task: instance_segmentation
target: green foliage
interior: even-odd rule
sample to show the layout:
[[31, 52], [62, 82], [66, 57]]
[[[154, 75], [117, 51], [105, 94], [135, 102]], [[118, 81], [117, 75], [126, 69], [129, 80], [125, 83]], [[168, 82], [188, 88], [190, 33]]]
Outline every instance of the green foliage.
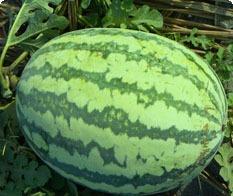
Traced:
[[106, 15], [103, 19], [103, 26], [106, 27], [127, 27], [128, 22], [129, 23], [127, 19], [129, 17], [129, 13], [134, 10], [136, 9], [134, 4], [132, 0], [122, 0], [124, 1], [118, 0], [114, 0], [110, 6], [110, 8]]
[[219, 152], [220, 153], [215, 156], [215, 160], [219, 163], [221, 167], [220, 174], [227, 183], [228, 181], [229, 187], [229, 188], [233, 195], [233, 163], [232, 165], [233, 157], [233, 149], [230, 143], [225, 143], [220, 147]]
[[[18, 125], [17, 120], [15, 108], [15, 101], [13, 101], [3, 107], [0, 106], [0, 117], [1, 121], [0, 126], [0, 135], [1, 137], [5, 137], [6, 136], [4, 132], [5, 132], [5, 129], [9, 129], [9, 127], [14, 130], [14, 132], [18, 129]], [[9, 135], [9, 130], [8, 133]]]
[[9, 147], [7, 147], [7, 149], [4, 154], [0, 156], [0, 179], [1, 177], [0, 184], [0, 190], [2, 194], [9, 195], [22, 195], [28, 193], [32, 193], [35, 189], [44, 185], [48, 180], [51, 176], [50, 170], [47, 166], [43, 165], [39, 165], [39, 163], [35, 160], [31, 160], [23, 153], [17, 153], [17, 154]]
[[98, 10], [99, 12], [106, 11], [106, 10], [109, 6], [111, 4], [111, 0], [82, 0], [81, 3], [81, 7], [84, 9], [86, 9], [92, 4], [98, 7], [99, 8], [104, 9], [102, 10]]
[[[36, 156], [24, 141], [17, 121], [15, 107], [15, 103], [14, 101], [0, 109], [0, 118], [1, 122], [0, 127], [0, 191], [1, 195], [7, 196], [10, 195], [14, 196], [25, 195], [56, 195], [55, 192], [61, 192], [68, 195], [75, 195], [74, 192], [77, 191], [73, 184], [69, 182], [46, 166], [46, 165], [36, 158]], [[49, 184], [49, 190], [45, 187]]]
[[157, 10], [153, 9], [146, 5], [143, 6], [138, 8], [133, 4], [133, 0], [122, 0], [124, 1], [117, 0], [113, 0], [109, 10], [106, 15], [103, 19], [103, 27], [118, 27], [125, 28], [136, 29], [144, 31], [149, 31], [149, 29], [157, 28], [161, 28], [163, 25], [163, 20], [162, 16]]
[[167, 35], [170, 38], [187, 46], [187, 47], [197, 49], [202, 51], [202, 49], [205, 54], [204, 55], [205, 60], [212, 66], [217, 73], [223, 83], [230, 80], [232, 78], [233, 68], [233, 44], [230, 44], [226, 47], [218, 45], [213, 38], [205, 36], [206, 35], [199, 35], [197, 34], [198, 30], [197, 28], [193, 28], [193, 29], [189, 35], [182, 36], [182, 35], [178, 33], [174, 33]]
[[214, 44], [214, 39], [206, 36], [204, 35], [197, 35], [198, 30], [197, 28], [193, 28], [190, 34], [190, 35], [181, 36], [180, 34], [173, 34], [173, 37], [170, 37], [177, 41], [190, 47], [201, 48], [199, 49], [207, 50], [212, 48]]
[[233, 108], [233, 92], [231, 93], [229, 93], [228, 96], [228, 102], [229, 106], [232, 106]]
[[67, 181], [68, 186], [69, 190], [69, 191], [71, 194], [72, 195], [78, 196], [78, 192], [77, 187], [73, 182], [69, 181]]
[[4, 155], [7, 145], [16, 146], [18, 145], [18, 137], [20, 133], [19, 132], [19, 127], [16, 115], [15, 101], [12, 102], [4, 107], [0, 108], [0, 121], [1, 119], [0, 128], [0, 155]]
[[85, 0], [81, 1], [81, 6], [83, 9], [87, 9], [89, 6], [91, 2], [91, 0]]
[[[64, 16], [59, 16], [53, 13], [53, 8], [49, 5], [57, 5], [62, 1], [60, 0], [25, 0], [11, 27], [4, 47], [0, 59], [0, 85], [1, 93], [4, 97], [8, 97], [12, 94], [10, 90], [9, 83], [6, 76], [3, 73], [2, 67], [3, 67], [5, 57], [8, 49], [12, 46], [23, 43], [21, 46], [26, 50], [32, 51], [40, 47], [50, 39], [58, 34], [53, 31], [59, 31], [67, 26], [68, 22]], [[29, 45], [28, 42], [34, 43]], [[53, 32], [51, 35], [51, 28]]]
[[183, 36], [179, 41], [179, 42], [187, 44], [188, 43], [192, 44], [195, 47], [200, 47], [202, 49], [207, 50], [211, 48], [214, 44], [214, 40], [211, 38], [204, 35], [200, 35], [198, 36], [197, 34], [198, 30], [197, 28], [193, 28], [190, 34], [190, 35]]
[[25, 0], [14, 22], [8, 35], [8, 37], [5, 48], [6, 47], [7, 48], [13, 45], [19, 44], [20, 43], [31, 38], [35, 38], [35, 36], [41, 34], [39, 33], [44, 33], [40, 36], [45, 36], [49, 33], [45, 32], [52, 29], [57, 29], [59, 30], [64, 29], [67, 25], [68, 23], [64, 16], [58, 16], [55, 14], [53, 14], [53, 8], [48, 5], [52, 4], [57, 5], [62, 1], [60, 0]]
[[50, 29], [42, 33], [35, 39], [28, 39], [19, 44], [19, 46], [23, 48], [25, 51], [29, 51], [31, 54], [35, 52], [35, 51], [41, 47], [47, 42], [51, 39], [59, 35], [59, 31], [54, 29]]
[[[153, 30], [161, 28], [163, 25], [163, 18], [160, 12], [146, 5], [137, 8], [133, 2], [133, 0], [111, 0], [113, 1], [107, 0], [85, 0], [81, 2], [82, 11], [80, 9], [79, 22], [83, 25], [90, 27], [116, 27], [134, 29], [145, 31]], [[91, 8], [92, 12], [87, 12], [85, 11]]]
[[223, 81], [227, 81], [231, 79], [232, 78], [233, 68], [233, 44], [230, 44], [228, 47], [224, 48], [223, 47], [219, 47], [217, 52], [213, 53], [214, 52], [208, 51], [205, 56], [205, 57], [209, 64], [212, 65], [212, 66], [218, 74], [221, 80]]
[[89, 27], [102, 27], [102, 19], [106, 14], [111, 4], [111, 0], [83, 0], [82, 2], [81, 0], [81, 5], [79, 9], [78, 21], [79, 25], [86, 28]]
[[43, 186], [47, 182], [51, 175], [50, 170], [47, 166], [43, 165], [39, 165], [33, 154], [31, 154], [31, 150], [27, 151], [23, 151], [19, 149], [28, 149], [25, 147], [20, 146], [18, 140], [21, 136], [16, 116], [15, 105], [14, 101], [0, 110], [0, 118], [1, 120], [0, 131], [0, 190], [1, 194], [6, 195], [23, 195], [23, 193], [27, 193], [31, 192], [37, 188]]
[[131, 24], [132, 22], [132, 27], [134, 28], [138, 27], [136, 28], [143, 31], [148, 31], [147, 27], [148, 28], [152, 28], [150, 29], [157, 28], [162, 28], [163, 26], [163, 18], [159, 11], [155, 10], [156, 9], [151, 9], [149, 6], [145, 5], [132, 12], [130, 16], [131, 17], [132, 15]]
[[199, 35], [197, 34], [198, 30], [197, 28], [193, 28], [189, 35], [184, 35], [184, 36], [179, 33], [172, 33], [167, 35], [167, 37], [185, 45], [189, 47], [190, 48], [196, 48], [201, 49], [207, 51], [213, 48], [215, 44], [215, 40], [213, 38], [205, 36], [206, 35]]

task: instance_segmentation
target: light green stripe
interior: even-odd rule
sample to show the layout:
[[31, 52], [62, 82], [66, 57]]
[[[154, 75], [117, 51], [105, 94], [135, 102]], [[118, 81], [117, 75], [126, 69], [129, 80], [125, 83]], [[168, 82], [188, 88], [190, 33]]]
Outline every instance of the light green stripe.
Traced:
[[[157, 42], [153, 40], [149, 40], [143, 41], [138, 40], [133, 37], [127, 37], [120, 35], [97, 35], [93, 37], [86, 35], [78, 35], [76, 39], [72, 36], [66, 36], [62, 37], [54, 42], [50, 42], [45, 46], [47, 47], [56, 43], [63, 43], [64, 45], [68, 42], [72, 42], [76, 44], [95, 44], [102, 43], [104, 46], [104, 43], [113, 42], [116, 40], [118, 40], [114, 42], [118, 45], [124, 45], [128, 42], [128, 50], [124, 56], [117, 57], [113, 60], [121, 61], [123, 67], [126, 62], [125, 61], [127, 56], [127, 52], [138, 53], [138, 51], [141, 51], [141, 54], [145, 55], [153, 53], [155, 58], [159, 59], [163, 59], [165, 57], [170, 61], [183, 67], [187, 68], [189, 75], [195, 75], [202, 81], [206, 83], [207, 79], [205, 74], [198, 69], [196, 64], [188, 59], [181, 51], [177, 50], [171, 50], [167, 45], [163, 44], [157, 44]], [[88, 57], [92, 58], [97, 60], [98, 56], [90, 51], [85, 51], [80, 54], [76, 51], [72, 51], [72, 49], [67, 51], [68, 56], [74, 56], [72, 57], [78, 56], [84, 59]], [[51, 53], [53, 57], [60, 57], [63, 61], [63, 55], [60, 54], [61, 51], [57, 52], [61, 55], [55, 54], [56, 52], [52, 51], [40, 56], [35, 59], [38, 63], [36, 65], [38, 68], [44, 64], [38, 62], [38, 58], [42, 58], [44, 63], [45, 62], [45, 58], [50, 60], [52, 57], [46, 56]], [[204, 69], [206, 71], [214, 78], [212, 71], [209, 70], [207, 64], [206, 64], [194, 55], [194, 57], [197, 63], [200, 63]], [[177, 44], [176, 47], [182, 49], [185, 47]], [[67, 60], [75, 61], [75, 58], [67, 58]], [[57, 67], [56, 63], [60, 60], [52, 59], [56, 61], [54, 65]], [[113, 53], [111, 58], [114, 58], [116, 54]], [[189, 50], [185, 49], [185, 52], [189, 52]], [[189, 53], [189, 54], [193, 56], [193, 53]], [[77, 65], [70, 62], [70, 64]], [[218, 84], [220, 82], [215, 80]], [[103, 61], [103, 57], [100, 57]], [[33, 64], [33, 61], [30, 63]]]
[[[183, 78], [183, 76], [174, 77], [168, 74], [161, 73], [161, 69], [158, 67], [151, 67], [149, 72], [145, 72], [149, 65], [143, 60], [139, 62], [131, 61], [125, 61], [125, 56], [121, 54], [113, 54], [109, 56], [107, 60], [104, 61], [102, 58], [91, 58], [88, 51], [79, 51], [78, 53], [74, 51], [60, 51], [59, 54], [55, 52], [46, 54], [48, 62], [56, 68], [60, 68], [67, 63], [71, 67], [85, 71], [93, 73], [103, 73], [109, 70], [106, 76], [106, 81], [111, 82], [111, 79], [119, 78], [124, 82], [130, 84], [137, 84], [138, 89], [147, 90], [155, 87], [158, 93], [162, 93], [166, 91], [172, 94], [175, 100], [181, 100], [186, 102], [192, 105], [196, 104], [199, 108], [216, 108], [212, 104], [207, 93], [208, 93], [206, 89], [199, 90], [192, 82], [188, 80]], [[38, 56], [37, 63], [37, 67], [39, 70], [40, 65], [44, 66], [44, 58]], [[53, 57], [53, 55], [60, 56], [75, 55], [76, 57], [71, 59], [67, 58], [58, 59]], [[57, 93], [61, 93], [65, 91], [62, 85]], [[44, 84], [45, 88], [50, 86]], [[112, 64], [108, 67], [107, 63]], [[62, 84], [66, 85], [61, 79]], [[56, 84], [59, 80], [55, 82]]]
[[[49, 144], [46, 143], [46, 142], [40, 134], [35, 132], [31, 132], [32, 138], [33, 143], [39, 148], [45, 150], [43, 151], [48, 151], [49, 149]], [[26, 127], [24, 126], [23, 128], [25, 129]]]
[[[143, 192], [144, 193], [151, 193], [155, 191], [153, 190], [157, 190], [161, 191], [162, 189], [169, 190], [174, 188], [178, 186], [179, 181], [174, 181], [169, 179], [165, 182], [161, 184], [155, 185], [151, 185], [137, 186], [137, 188], [136, 189], [133, 185], [127, 184], [121, 187], [117, 186], [117, 187], [104, 183], [95, 183], [80, 177], [77, 177], [73, 175], [68, 173], [52, 164], [48, 159], [43, 158], [43, 156], [32, 147], [34, 146], [29, 143], [31, 147], [41, 159], [43, 159], [45, 163], [46, 163], [52, 168], [60, 174], [65, 177], [79, 183], [88, 187], [92, 189], [100, 190], [113, 193], [128, 194], [138, 194]], [[192, 171], [191, 175], [183, 176], [182, 177], [182, 182], [184, 182], [189, 183], [203, 168], [199, 166], [198, 166]]]
[[[66, 63], [71, 67], [85, 71], [100, 73], [102, 73], [108, 69], [109, 69], [109, 73], [105, 79], [110, 80], [113, 78], [121, 78], [122, 76], [122, 81], [126, 81], [130, 83], [136, 82], [139, 89], [148, 89], [153, 86], [163, 88], [166, 86], [168, 92], [172, 92], [178, 96], [183, 98], [187, 98], [191, 103], [201, 99], [196, 99], [196, 97], [201, 96], [204, 98], [201, 102], [205, 108], [212, 108], [212, 106], [208, 104], [210, 98], [208, 94], [210, 91], [212, 96], [211, 98], [214, 104], [216, 104], [216, 99], [219, 105], [213, 107], [222, 108], [220, 107], [221, 104], [218, 95], [210, 81], [206, 78], [202, 81], [205, 85], [205, 88], [200, 89], [191, 82], [193, 81], [185, 79], [182, 75], [174, 78], [169, 72], [169, 74], [163, 73], [162, 68], [158, 66], [159, 67], [150, 67], [145, 60], [142, 59], [140, 62], [130, 61], [126, 60], [127, 55], [123, 54], [116, 53], [112, 53], [105, 59], [100, 55], [96, 52], [92, 52], [84, 50], [80, 51], [66, 50], [57, 52], [55, 51], [52, 53], [47, 52], [46, 54], [46, 58], [48, 62], [58, 69]], [[44, 62], [45, 56], [42, 55], [37, 58], [37, 68], [41, 67], [40, 65], [44, 66]], [[60, 57], [69, 55], [74, 57], [72, 58], [68, 58], [65, 60], [64, 58], [58, 59], [60, 55]], [[32, 62], [27, 70], [28, 71], [33, 68], [34, 64]], [[195, 77], [199, 77], [197, 72]], [[171, 78], [167, 82], [167, 77]], [[177, 81], [175, 86], [174, 81]], [[108, 66], [109, 63], [112, 66]], [[135, 77], [136, 74], [139, 77]], [[177, 88], [178, 85], [181, 88]], [[175, 90], [179, 90], [176, 92]]]
[[[139, 137], [137, 138], [149, 137], [152, 139], [161, 139], [166, 140], [169, 138], [173, 138], [176, 140], [177, 144], [181, 142], [190, 144], [191, 143], [195, 144], [200, 143], [205, 139], [211, 140], [216, 137], [216, 134], [220, 131], [222, 134], [221, 130], [208, 130], [208, 124], [202, 125], [204, 126], [203, 130], [197, 131], [177, 130], [175, 126], [170, 127], [169, 129], [163, 130], [158, 127], [147, 129], [146, 125], [142, 124], [138, 121], [134, 123], [128, 119], [128, 114], [121, 109], [117, 109], [113, 106], [106, 106], [102, 112], [95, 110], [89, 114], [87, 106], [83, 108], [79, 108], [73, 103], [67, 102], [66, 94], [63, 94], [57, 97], [54, 93], [46, 92], [41, 92], [34, 88], [29, 95], [24, 95], [22, 92], [18, 91], [18, 95], [22, 101], [22, 104], [26, 107], [33, 107], [36, 112], [46, 113], [48, 109], [56, 116], [63, 116], [69, 123], [69, 118], [74, 116], [82, 119], [85, 123], [103, 128], [110, 128], [112, 132], [116, 135], [122, 134], [122, 132], [126, 133], [128, 137]], [[190, 140], [190, 138], [199, 138], [196, 140]], [[30, 100], [27, 100], [27, 97], [30, 97]], [[39, 105], [38, 103], [44, 103]]]
[[[192, 164], [196, 161], [203, 149], [202, 144], [197, 144], [199, 145], [180, 143], [178, 146], [173, 138], [166, 141], [162, 140], [151, 140], [148, 136], [141, 139], [134, 137], [128, 137], [124, 134], [115, 136], [110, 129], [103, 129], [90, 125], [85, 124], [81, 119], [70, 118], [70, 128], [67, 122], [61, 117], [54, 117], [54, 121], [49, 120], [53, 130], [62, 129], [59, 125], [63, 124], [62, 130], [60, 133], [63, 137], [74, 140], [82, 140], [86, 146], [92, 141], [98, 143], [101, 147], [108, 148], [114, 147], [115, 156], [118, 162], [123, 165], [126, 160], [127, 169], [117, 166], [119, 165], [111, 164], [104, 166], [103, 161], [98, 154], [98, 150], [94, 149], [94, 151], [88, 155], [90, 157], [80, 156], [76, 153], [72, 156], [67, 152], [61, 150], [57, 150], [57, 154], [51, 153], [51, 144], [49, 147], [49, 152], [61, 162], [73, 165], [79, 165], [80, 168], [85, 167], [91, 171], [98, 171], [98, 173], [119, 175], [123, 174], [128, 177], [132, 177], [137, 173], [141, 175], [148, 173], [156, 175], [162, 175], [164, 167], [168, 172], [173, 168], [182, 169]], [[38, 119], [44, 119], [44, 115], [20, 104], [17, 104], [19, 108], [27, 118], [28, 122], [35, 123], [36, 126], [44, 127], [43, 122], [38, 123]], [[220, 135], [207, 144], [207, 148], [211, 149], [218, 144]], [[143, 165], [141, 161], [136, 159], [139, 152], [142, 159], [148, 160]], [[46, 128], [48, 134], [53, 137], [54, 133], [50, 134], [50, 129]], [[93, 168], [93, 161], [95, 158], [95, 164]], [[156, 164], [156, 168], [152, 166]]]
[[[163, 40], [165, 44], [160, 44], [155, 40], [144, 40], [146, 41], [139, 40], [133, 37], [128, 37], [120, 34], [116, 35], [107, 35], [97, 34], [91, 37], [87, 34], [85, 35], [77, 35], [77, 37], [66, 35], [68, 36], [59, 37], [61, 38], [54, 41], [55, 42], [50, 42], [46, 47], [54, 44], [55, 43], [61, 43], [65, 44], [70, 41], [77, 44], [84, 44], [82, 43], [91, 44], [106, 43], [110, 42], [114, 42], [118, 45], [123, 45], [126, 43], [131, 43], [128, 46], [128, 52], [138, 52], [138, 49], [143, 54], [155, 53], [155, 58], [161, 59], [167, 57], [169, 61], [182, 65], [187, 68], [190, 75], [195, 75], [202, 81], [206, 81], [207, 79], [205, 74], [198, 69], [197, 64], [199, 64], [205, 71], [215, 82], [217, 85], [219, 82], [214, 74], [207, 64], [199, 57], [189, 50], [183, 46], [179, 44], [174, 44], [174, 42], [162, 37], [155, 36], [160, 42]], [[180, 50], [171, 50], [165, 43], [170, 43]], [[181, 50], [190, 55], [194, 58], [195, 62], [189, 60]], [[212, 84], [211, 83], [209, 87], [212, 92], [216, 92]], [[220, 92], [223, 91], [219, 88]], [[217, 97], [219, 96], [215, 95], [217, 99]], [[224, 100], [224, 97], [221, 98]]]
[[[217, 98], [224, 114], [221, 120], [225, 121], [226, 114], [226, 98], [221, 84], [216, 75], [212, 70], [200, 57], [180, 44], [161, 36], [136, 31], [120, 29], [105, 29], [88, 29], [72, 32], [59, 37], [46, 44], [44, 48], [51, 45], [55, 43], [61, 43], [65, 45], [69, 41], [78, 43], [78, 42], [82, 43], [82, 40], [89, 44], [106, 43], [110, 41], [112, 43], [116, 43], [116, 45], [128, 43], [130, 39], [130, 51], [134, 51], [141, 46], [143, 46], [141, 51], [147, 54], [149, 50], [153, 50], [156, 55], [161, 56], [162, 54], [162, 58], [167, 57], [165, 56], [171, 57], [171, 62], [175, 62], [188, 63], [183, 65], [189, 69], [190, 67], [189, 73], [194, 73], [193, 76], [197, 75], [199, 79], [201, 76], [196, 74], [202, 73], [203, 79], [200, 80], [205, 81], [206, 79], [211, 81], [211, 87], [207, 86], [212, 91], [215, 93], [215, 99]], [[100, 40], [103, 39], [101, 43], [96, 40]], [[71, 49], [73, 44], [69, 44]], [[32, 58], [31, 61], [36, 58]], [[156, 53], [159, 51], [158, 55]], [[36, 55], [33, 56], [36, 57]]]
[[[220, 125], [200, 116], [194, 113], [190, 118], [189, 113], [182, 112], [178, 112], [175, 108], [167, 106], [164, 101], [157, 101], [153, 104], [145, 108], [143, 104], [138, 104], [136, 95], [132, 93], [128, 94], [128, 93], [121, 94], [118, 90], [114, 90], [106, 89], [100, 90], [98, 86], [90, 82], [87, 82], [81, 79], [72, 79], [68, 82], [60, 79], [56, 80], [50, 77], [44, 79], [39, 75], [27, 79], [27, 81], [23, 80], [21, 81], [20, 86], [21, 90], [23, 90], [24, 94], [28, 94], [33, 87], [42, 92], [51, 92], [57, 94], [61, 94], [67, 92], [67, 100], [71, 103], [75, 103], [77, 107], [82, 108], [88, 104], [88, 111], [90, 112], [94, 110], [102, 111], [106, 106], [110, 106], [112, 105], [116, 108], [121, 109], [128, 113], [128, 119], [132, 122], [136, 122], [137, 120], [141, 123], [145, 125], [149, 128], [158, 126], [162, 129], [166, 129], [170, 127], [175, 125], [178, 130], [182, 130], [186, 129], [192, 131], [198, 131], [203, 130], [204, 125], [208, 124], [209, 130], [220, 130]], [[209, 110], [210, 113], [215, 115], [218, 119], [221, 118], [219, 113], [215, 111], [211, 113], [211, 110]], [[52, 115], [48, 113], [46, 118], [51, 119]], [[202, 102], [202, 96], [196, 98], [200, 100]], [[61, 84], [58, 89], [57, 84]], [[174, 99], [178, 99], [176, 96]]]
[[[31, 123], [35, 122], [35, 123], [40, 125], [40, 127], [44, 130], [49, 130], [51, 137], [55, 137], [58, 133], [57, 127], [55, 127], [53, 123], [55, 122], [54, 116], [52, 114], [49, 110], [45, 113], [43, 115], [38, 112], [36, 112], [30, 107], [26, 107], [21, 104], [20, 99], [17, 99], [17, 108], [20, 109], [22, 113], [26, 116], [28, 121]], [[31, 131], [26, 131], [27, 136], [32, 140], [33, 140], [33, 138], [30, 132]], [[20, 117], [19, 118], [20, 120]]]
[[[66, 173], [66, 172], [52, 164], [47, 161], [44, 160], [47, 164], [61, 175], [67, 178], [79, 183], [92, 189], [105, 191], [106, 192], [116, 193], [127, 194], [137, 194], [141, 192], [146, 193], [150, 193], [154, 191], [155, 190], [159, 190], [165, 188], [168, 190], [172, 189], [179, 185], [177, 181], [177, 185], [173, 180], [172, 182], [168, 180], [168, 181], [162, 184], [154, 185], [149, 185], [139, 186], [136, 188], [135, 189], [133, 185], [127, 184], [125, 185], [120, 187], [116, 187], [105, 183], [95, 183], [88, 180], [86, 180], [83, 178], [78, 178], [75, 176], [71, 174]], [[172, 184], [173, 186], [170, 185]]]

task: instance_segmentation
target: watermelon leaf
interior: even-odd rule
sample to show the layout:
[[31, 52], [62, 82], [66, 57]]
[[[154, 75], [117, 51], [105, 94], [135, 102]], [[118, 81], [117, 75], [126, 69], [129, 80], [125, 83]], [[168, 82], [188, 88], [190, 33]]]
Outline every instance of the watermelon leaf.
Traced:
[[228, 182], [229, 186], [228, 186], [230, 190], [232, 193], [233, 195], [233, 163], [232, 165], [233, 157], [233, 149], [230, 143], [225, 143], [220, 147], [219, 152], [220, 153], [215, 156], [215, 159], [219, 164], [222, 168], [220, 170], [220, 174], [225, 181]]
[[[215, 55], [212, 59], [212, 64], [215, 70], [219, 76], [222, 81], [225, 81], [230, 84], [230, 82], [232, 82], [233, 64], [233, 44], [231, 44], [226, 48], [220, 47]], [[229, 89], [229, 91], [233, 92], [232, 85], [227, 85], [232, 89]]]
[[58, 16], [54, 14], [53, 15], [53, 10], [52, 5], [57, 5], [62, 1], [60, 0], [25, 0], [13, 24], [9, 33], [6, 45], [6, 47], [12, 46], [39, 34], [49, 29], [64, 29], [68, 24], [68, 22], [66, 18], [62, 16]]
[[70, 195], [73, 196], [78, 196], [78, 190], [76, 185], [72, 182], [68, 180], [67, 179], [67, 183]]
[[51, 176], [50, 170], [49, 170], [47, 166], [44, 165], [38, 166], [38, 162], [34, 161], [31, 161], [25, 168], [23, 174], [25, 181], [26, 185], [32, 187], [30, 188], [35, 188], [39, 186], [39, 187], [44, 185], [48, 180]]
[[214, 39], [211, 38], [204, 35], [198, 36], [197, 35], [198, 30], [197, 28], [193, 28], [190, 34], [191, 35], [187, 35], [183, 37], [180, 41], [182, 43], [189, 43], [195, 47], [199, 47], [199, 45], [202, 49], [207, 50], [213, 46], [214, 44]]
[[84, 9], [88, 8], [91, 2], [91, 0], [82, 0], [81, 5], [82, 8]]
[[51, 39], [59, 35], [59, 30], [55, 29], [50, 29], [42, 33], [35, 39], [31, 38], [32, 39], [28, 39], [19, 44], [19, 46], [25, 50], [26, 51], [30, 52], [31, 54], [33, 53], [41, 47], [47, 42]]
[[136, 8], [135, 7], [132, 0], [122, 0], [124, 1], [118, 0], [113, 0], [108, 11], [106, 15], [103, 19], [103, 26], [106, 27], [113, 27], [128, 26], [128, 24], [127, 24], [129, 20], [127, 20], [129, 15], [129, 11], [130, 11]]
[[208, 51], [205, 55], [204, 57], [208, 64], [212, 64], [213, 59], [214, 57], [214, 53], [210, 51]]
[[143, 25], [147, 25], [156, 28], [162, 28], [163, 26], [163, 18], [160, 12], [154, 9], [151, 9], [149, 6], [145, 5], [132, 12], [130, 15], [133, 16], [133, 20], [132, 18], [131, 23], [137, 26]]
[[67, 180], [63, 177], [53, 170], [51, 170], [51, 174], [52, 176], [49, 182], [49, 186], [53, 189], [58, 191], [66, 188], [63, 187], [65, 187]]
[[233, 106], [233, 92], [231, 93], [229, 93], [228, 95], [229, 99], [228, 97], [228, 102], [229, 106]]
[[1, 178], [0, 189], [2, 194], [3, 192], [3, 195], [22, 195], [22, 193], [26, 194], [29, 192], [33, 191], [33, 189], [38, 188], [42, 186], [48, 181], [51, 176], [51, 175], [50, 171], [48, 167], [44, 165], [40, 165], [36, 160], [31, 160], [27, 157], [25, 153], [21, 153], [17, 154], [9, 147], [8, 146], [6, 152], [3, 157], [1, 154], [0, 159], [0, 173]]
[[[0, 126], [0, 137], [2, 138], [6, 138], [6, 136], [10, 136], [17, 135], [18, 133], [19, 127], [16, 115], [15, 106], [15, 101], [12, 101], [12, 102], [3, 107], [0, 106], [0, 117], [1, 121]], [[10, 127], [11, 127], [11, 131], [6, 132], [5, 130], [9, 128]]]
[[148, 31], [148, 27], [153, 28], [161, 28], [163, 25], [163, 18], [159, 11], [152, 9], [148, 6], [144, 5], [144, 6], [138, 8], [134, 5], [132, 0], [113, 0], [109, 10], [108, 11], [106, 15], [102, 20], [104, 28], [105, 27], [119, 27], [123, 28], [136, 29], [144, 31]]
[[61, 30], [65, 28], [68, 24], [67, 19], [63, 16], [58, 16], [52, 12], [54, 11], [53, 6], [61, 3], [61, 0], [25, 0], [11, 28], [5, 45], [0, 58], [0, 84], [1, 94], [5, 97], [9, 97], [13, 94], [9, 89], [9, 83], [6, 74], [3, 74], [2, 69], [4, 63], [4, 59], [7, 52], [8, 48], [12, 46], [20, 43], [30, 38], [37, 38], [38, 35], [50, 29], [57, 29]]

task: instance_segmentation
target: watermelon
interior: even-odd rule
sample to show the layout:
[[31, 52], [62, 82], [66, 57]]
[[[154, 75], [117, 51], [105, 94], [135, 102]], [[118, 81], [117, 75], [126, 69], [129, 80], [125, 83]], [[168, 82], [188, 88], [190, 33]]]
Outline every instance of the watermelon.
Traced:
[[95, 190], [118, 194], [147, 194], [164, 192], [188, 183], [204, 169], [214, 156], [224, 136], [222, 128], [227, 118], [227, 106], [225, 93], [218, 77], [205, 61], [188, 49], [178, 43], [158, 35], [131, 30], [108, 28], [92, 28], [67, 33], [50, 41], [33, 54], [25, 68], [17, 88], [16, 103], [17, 115], [25, 137], [30, 146], [42, 160], [61, 175], [73, 181]]

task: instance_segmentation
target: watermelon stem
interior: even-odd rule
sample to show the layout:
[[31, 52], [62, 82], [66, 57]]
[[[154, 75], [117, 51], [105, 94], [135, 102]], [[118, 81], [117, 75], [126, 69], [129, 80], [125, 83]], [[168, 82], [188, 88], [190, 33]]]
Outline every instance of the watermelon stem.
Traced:
[[9, 48], [5, 46], [2, 52], [0, 59], [0, 90], [1, 90], [0, 94], [1, 94], [3, 98], [7, 98], [11, 97], [12, 93], [10, 90], [9, 85], [9, 83], [10, 85], [9, 80], [7, 76], [3, 74], [3, 67], [4, 59], [6, 55], [6, 53], [8, 49]]
[[78, 19], [77, 14], [78, 4], [77, 0], [68, 0], [68, 15], [70, 23], [70, 30], [73, 31], [71, 30], [76, 30], [77, 28], [77, 22], [78, 24], [77, 19]]
[[12, 64], [4, 69], [3, 67], [3, 72], [5, 73], [9, 73], [10, 72], [16, 68], [20, 62], [21, 62], [28, 56], [29, 52], [26, 51], [22, 53]]

